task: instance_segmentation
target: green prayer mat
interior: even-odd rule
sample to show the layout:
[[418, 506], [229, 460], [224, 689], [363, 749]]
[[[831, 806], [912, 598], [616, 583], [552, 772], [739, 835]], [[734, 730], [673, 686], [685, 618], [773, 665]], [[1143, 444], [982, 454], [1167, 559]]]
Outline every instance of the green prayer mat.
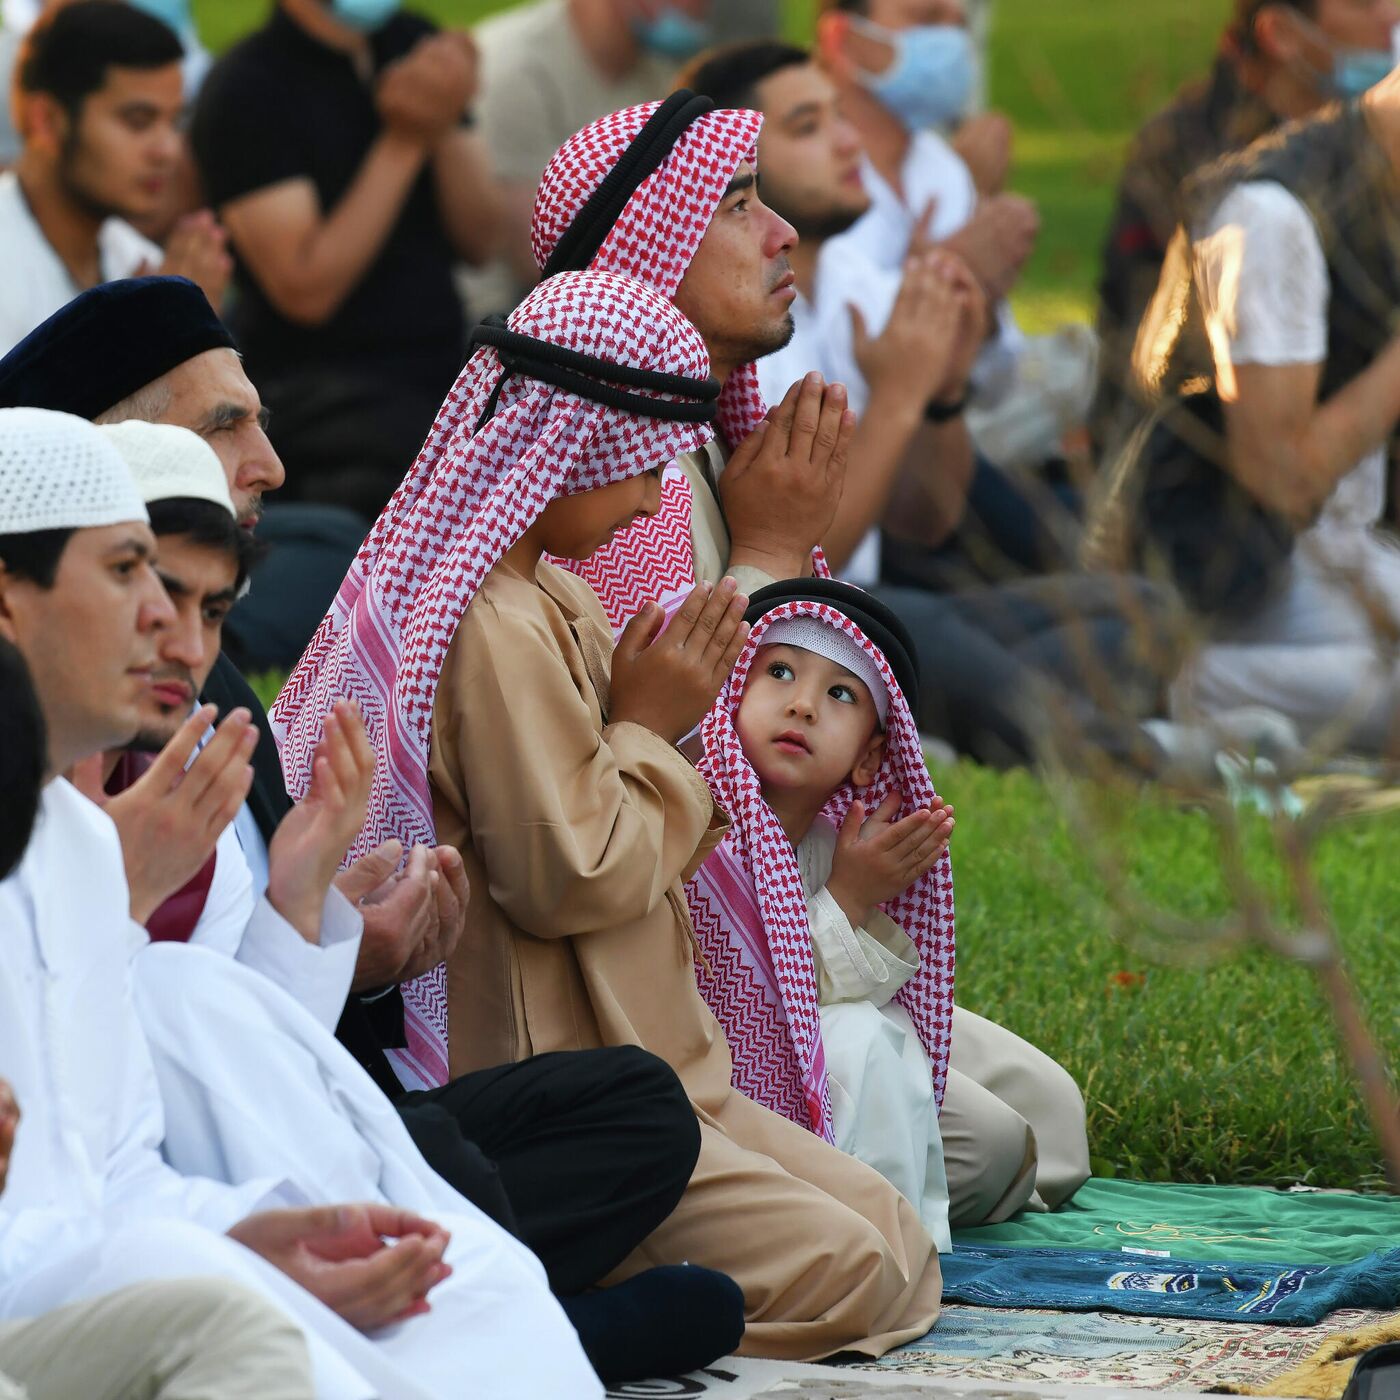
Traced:
[[1054, 1213], [1022, 1212], [1003, 1223], [955, 1232], [953, 1245], [1030, 1247], [1141, 1252], [1141, 1258], [1166, 1257], [1186, 1260], [1302, 1264], [1338, 1264], [1353, 1261], [1373, 1252], [1400, 1248], [1400, 1198], [1311, 1192], [1283, 1192], [1254, 1187], [1204, 1186], [1091, 1178], [1067, 1204]]

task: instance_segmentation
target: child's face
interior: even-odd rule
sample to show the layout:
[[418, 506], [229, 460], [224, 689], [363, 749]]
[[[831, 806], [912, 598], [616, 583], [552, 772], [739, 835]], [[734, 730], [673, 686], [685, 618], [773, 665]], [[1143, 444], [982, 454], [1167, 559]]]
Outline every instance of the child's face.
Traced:
[[831, 660], [800, 648], [779, 644], [759, 648], [735, 720], [742, 749], [755, 770], [765, 791], [778, 788], [830, 795], [849, 780], [862, 788], [875, 779], [885, 747], [874, 702], [865, 683]]
[[542, 512], [537, 523], [538, 535], [545, 552], [560, 558], [584, 560], [611, 541], [617, 533], [637, 519], [655, 515], [659, 507], [661, 494], [661, 472], [657, 469], [624, 480], [569, 496], [556, 497]]

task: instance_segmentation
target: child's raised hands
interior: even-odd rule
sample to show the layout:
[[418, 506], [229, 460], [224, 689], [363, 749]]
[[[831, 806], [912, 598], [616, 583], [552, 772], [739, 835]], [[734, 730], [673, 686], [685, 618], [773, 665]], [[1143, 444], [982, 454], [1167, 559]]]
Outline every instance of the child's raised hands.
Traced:
[[854, 800], [840, 829], [831, 872], [826, 887], [854, 928], [865, 926], [877, 906], [901, 894], [936, 864], [946, 850], [955, 824], [952, 806], [944, 804], [898, 819], [902, 795], [892, 791], [868, 818], [864, 802]]
[[749, 629], [742, 617], [748, 602], [728, 576], [716, 586], [698, 584], [664, 631], [657, 635], [665, 616], [658, 604], [648, 604], [627, 625], [613, 653], [609, 722], [629, 721], [645, 726], [671, 743], [676, 743], [698, 724], [713, 703], [745, 643]]

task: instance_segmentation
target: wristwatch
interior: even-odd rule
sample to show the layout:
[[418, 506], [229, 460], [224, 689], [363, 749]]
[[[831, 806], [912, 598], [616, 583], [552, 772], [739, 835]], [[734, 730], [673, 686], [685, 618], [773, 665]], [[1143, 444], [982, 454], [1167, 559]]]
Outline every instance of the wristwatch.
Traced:
[[946, 423], [959, 416], [964, 412], [969, 397], [965, 391], [960, 397], [953, 401], [945, 403], [931, 401], [925, 406], [924, 416], [927, 421], [937, 424]]

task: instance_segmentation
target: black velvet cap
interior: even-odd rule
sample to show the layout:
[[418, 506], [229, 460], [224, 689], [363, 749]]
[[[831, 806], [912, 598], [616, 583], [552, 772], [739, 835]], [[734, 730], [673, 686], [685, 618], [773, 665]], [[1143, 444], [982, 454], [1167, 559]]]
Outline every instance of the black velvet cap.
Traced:
[[763, 587], [750, 596], [744, 619], [752, 626], [769, 612], [785, 603], [808, 601], [822, 603], [839, 612], [856, 625], [883, 654], [911, 711], [918, 714], [919, 683], [918, 655], [912, 636], [897, 615], [877, 598], [857, 587], [834, 579], [811, 577], [783, 580]]
[[0, 408], [33, 407], [65, 412], [90, 420], [177, 366], [209, 349], [238, 347], [198, 286], [181, 277], [148, 276], [109, 282], [82, 293], [42, 323], [0, 360]]

